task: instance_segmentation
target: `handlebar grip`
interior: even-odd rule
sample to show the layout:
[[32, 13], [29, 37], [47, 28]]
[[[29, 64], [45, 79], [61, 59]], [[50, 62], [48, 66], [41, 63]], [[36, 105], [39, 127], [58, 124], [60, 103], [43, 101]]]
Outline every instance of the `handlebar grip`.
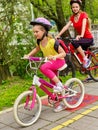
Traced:
[[37, 62], [35, 61], [42, 61], [47, 62], [48, 60], [48, 58], [46, 56], [45, 58], [41, 57], [35, 57], [29, 56], [31, 57], [22, 57], [21, 59], [33, 61]]
[[39, 61], [43, 58], [39, 57], [29, 57], [29, 60], [34, 61]]

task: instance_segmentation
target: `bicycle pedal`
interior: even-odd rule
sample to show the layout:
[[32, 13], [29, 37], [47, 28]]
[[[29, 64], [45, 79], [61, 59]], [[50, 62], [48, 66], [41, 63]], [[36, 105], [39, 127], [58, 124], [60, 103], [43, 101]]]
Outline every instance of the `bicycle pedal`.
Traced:
[[61, 92], [57, 91], [52, 92], [56, 94], [61, 94]]
[[25, 109], [30, 111], [31, 109], [32, 108], [24, 107]]

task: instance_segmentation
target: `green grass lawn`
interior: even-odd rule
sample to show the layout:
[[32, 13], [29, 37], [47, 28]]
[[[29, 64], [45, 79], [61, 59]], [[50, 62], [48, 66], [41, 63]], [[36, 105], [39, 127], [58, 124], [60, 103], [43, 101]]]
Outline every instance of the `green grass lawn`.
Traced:
[[[11, 78], [4, 82], [2, 83], [4, 84], [0, 85], [0, 111], [8, 108], [12, 107], [15, 101], [15, 100], [19, 94], [29, 89], [29, 88], [32, 84], [32, 79], [30, 78], [26, 79], [28, 78], [24, 79], [22, 79], [18, 77], [15, 77]], [[38, 89], [38, 86], [37, 88], [37, 93], [41, 96], [45, 95], [45, 94], [42, 90]]]
[[[13, 106], [14, 102], [18, 95], [24, 91], [28, 90], [29, 88], [32, 84], [32, 79], [30, 78], [22, 79], [18, 77], [15, 77], [11, 78], [8, 80], [2, 83], [4, 84], [0, 85], [0, 111], [11, 107]], [[37, 88], [37, 93], [41, 96], [45, 95], [45, 93], [41, 90]], [[78, 73], [77, 73], [76, 77], [82, 80], [83, 79], [85, 78], [85, 74], [84, 76]], [[68, 79], [72, 77], [70, 76], [66, 76], [68, 77], [61, 77], [64, 82]]]

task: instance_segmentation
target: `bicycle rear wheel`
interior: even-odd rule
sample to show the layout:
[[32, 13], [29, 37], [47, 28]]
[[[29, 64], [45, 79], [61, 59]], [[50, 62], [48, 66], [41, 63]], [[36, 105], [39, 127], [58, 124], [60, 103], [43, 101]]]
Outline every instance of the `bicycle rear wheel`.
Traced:
[[[36, 96], [35, 103], [33, 109], [30, 109], [31, 104], [32, 102], [32, 98], [33, 92], [31, 91], [26, 91], [19, 95], [14, 104], [14, 110], [13, 108], [14, 112], [14, 117], [17, 123], [22, 126], [29, 126], [36, 122], [40, 115], [41, 111], [42, 104], [41, 103], [40, 97], [37, 95]], [[28, 97], [28, 102], [26, 102], [27, 100]]]
[[[64, 104], [69, 108], [75, 108], [79, 106], [82, 102], [84, 98], [84, 93], [85, 89], [84, 91], [84, 85], [83, 84], [79, 79], [75, 78], [73, 78], [69, 79], [65, 84], [65, 87], [69, 88], [68, 89], [68, 96], [66, 96], [67, 97], [63, 99]], [[63, 94], [61, 95], [65, 96], [66, 94], [66, 91], [61, 93]]]
[[65, 60], [68, 66], [67, 67], [65, 70], [65, 75], [67, 76], [68, 75], [72, 75], [70, 76], [74, 78], [75, 76], [76, 78], [76, 70], [74, 65], [72, 61], [71, 54], [67, 54], [65, 58]]
[[[94, 53], [94, 56], [91, 56], [90, 59], [91, 60], [91, 64], [90, 64], [89, 71], [88, 71], [89, 76], [92, 78], [94, 81], [98, 82], [98, 50], [96, 50], [92, 52]], [[94, 58], [94, 56], [96, 57]], [[96, 58], [96, 59], [95, 59]]]

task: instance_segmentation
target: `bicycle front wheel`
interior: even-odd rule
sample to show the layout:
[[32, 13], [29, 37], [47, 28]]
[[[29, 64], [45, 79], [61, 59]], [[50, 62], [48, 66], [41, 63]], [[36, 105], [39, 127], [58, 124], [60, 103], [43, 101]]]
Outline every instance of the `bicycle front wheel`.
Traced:
[[61, 95], [66, 96], [64, 99], [63, 100], [64, 104], [69, 108], [75, 108], [79, 106], [82, 102], [84, 98], [84, 93], [85, 89], [84, 91], [84, 85], [83, 84], [79, 79], [75, 78], [73, 78], [69, 79], [65, 84], [65, 87], [69, 88], [68, 89], [68, 95], [67, 97], [66, 95], [66, 91], [61, 93], [63, 94]]
[[30, 107], [33, 99], [31, 98], [33, 98], [32, 94], [33, 96], [33, 91], [26, 91], [19, 95], [14, 104], [14, 110], [13, 108], [14, 112], [14, 117], [17, 123], [22, 126], [29, 126], [36, 122], [40, 115], [42, 106], [40, 98], [37, 94], [36, 96], [35, 103], [33, 108], [31, 109]]
[[94, 56], [91, 56], [90, 58], [91, 62], [88, 73], [91, 78], [95, 81], [98, 82], [98, 50], [94, 50], [96, 51], [93, 51]]

